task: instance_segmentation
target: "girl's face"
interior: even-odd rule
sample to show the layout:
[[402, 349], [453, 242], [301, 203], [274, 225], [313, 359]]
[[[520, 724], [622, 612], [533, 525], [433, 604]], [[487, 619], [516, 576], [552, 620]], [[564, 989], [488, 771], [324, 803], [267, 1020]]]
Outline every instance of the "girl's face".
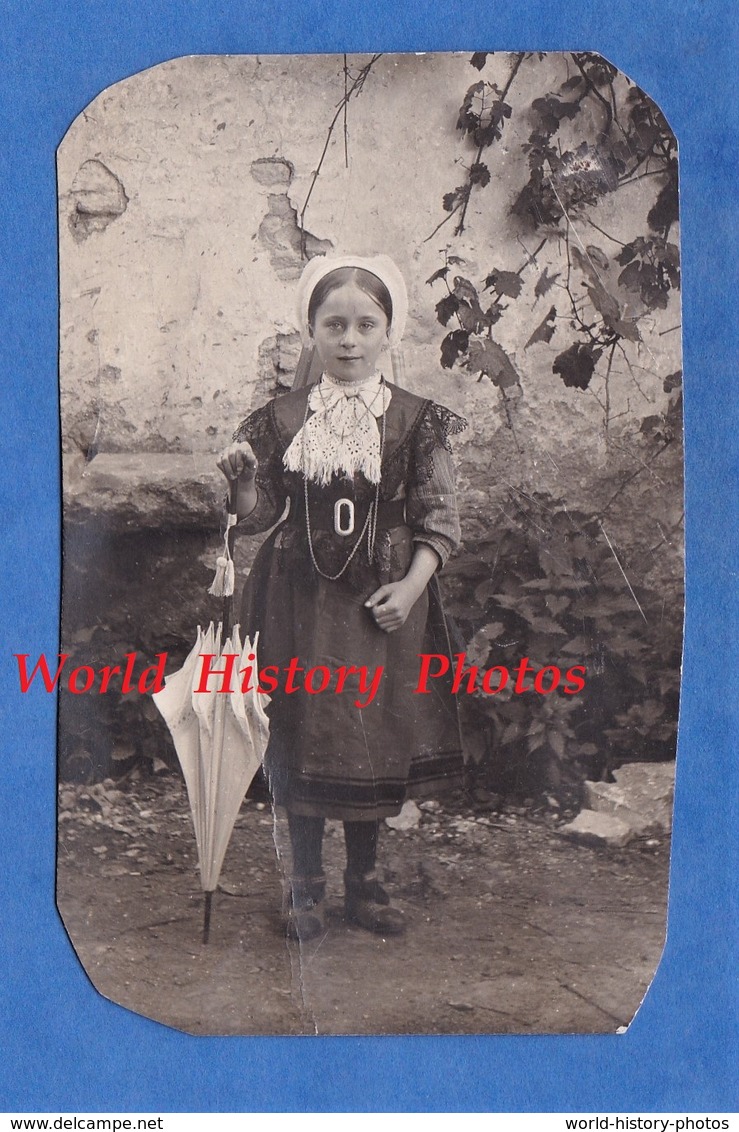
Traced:
[[347, 283], [330, 292], [316, 312], [311, 329], [312, 337], [325, 371], [330, 375], [342, 381], [361, 382], [373, 374], [381, 351], [387, 343], [388, 323], [386, 314], [372, 298], [353, 283]]

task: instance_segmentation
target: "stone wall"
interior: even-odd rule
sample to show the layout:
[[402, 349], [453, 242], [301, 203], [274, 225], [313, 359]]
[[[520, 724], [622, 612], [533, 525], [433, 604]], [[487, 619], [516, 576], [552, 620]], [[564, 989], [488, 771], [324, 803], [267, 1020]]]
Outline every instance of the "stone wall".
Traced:
[[[635, 584], [674, 584], [680, 577], [681, 454], [678, 441], [652, 464], [634, 441], [640, 421], [667, 408], [663, 378], [680, 368], [677, 302], [642, 323], [643, 343], [613, 365], [609, 386], [610, 429], [605, 430], [602, 388], [568, 389], [551, 370], [553, 359], [573, 338], [565, 319], [549, 344], [525, 345], [552, 302], [533, 291], [544, 268], [552, 275], [566, 271], [564, 242], [551, 238], [522, 275], [524, 289], [495, 330], [520, 375], [520, 393], [506, 407], [489, 379], [441, 367], [439, 347], [446, 332], [433, 311], [444, 290], [424, 282], [441, 266], [445, 249], [464, 260], [457, 270], [479, 286], [492, 266], [517, 272], [540, 241], [510, 215], [511, 192], [525, 180], [522, 145], [532, 128], [524, 107], [567, 77], [564, 55], [527, 62], [527, 77], [510, 90], [514, 113], [489, 155], [492, 183], [472, 195], [465, 234], [455, 239], [442, 207], [442, 196], [462, 182], [475, 153], [454, 127], [464, 91], [481, 76], [462, 54], [380, 56], [337, 123], [313, 182], [345, 86], [344, 57], [190, 57], [169, 61], [106, 89], [74, 120], [58, 151], [61, 306], [61, 395], [66, 527], [83, 533], [67, 541], [64, 614], [63, 635], [83, 640], [91, 623], [105, 628], [113, 651], [126, 625], [127, 647], [143, 647], [135, 623], [159, 584], [180, 598], [167, 604], [167, 640], [185, 645], [202, 599], [190, 590], [206, 581], [206, 551], [193, 532], [211, 527], [214, 551], [223, 493], [214, 457], [249, 410], [290, 385], [300, 349], [294, 312], [294, 291], [305, 257], [330, 251], [392, 254], [409, 282], [410, 312], [404, 346], [405, 384], [467, 415], [471, 426], [457, 445], [464, 536], [473, 539], [495, 529], [495, 516], [511, 490], [551, 497], [590, 514], [619, 492], [619, 504], [609, 512], [611, 535], [631, 558]], [[604, 198], [589, 215], [624, 243], [640, 231], [655, 191], [646, 178]], [[68, 557], [108, 541], [97, 574], [114, 562], [136, 562], [139, 578], [91, 578], [90, 564]], [[510, 56], [490, 55], [482, 77], [503, 86], [511, 70]], [[614, 251], [614, 245], [583, 221], [572, 239]], [[195, 554], [180, 585], [176, 563], [178, 546]], [[348, 57], [350, 77], [372, 60], [365, 55]], [[145, 533], [172, 530], [169, 549]], [[589, 124], [583, 117], [569, 126], [573, 142]], [[239, 552], [242, 567], [254, 552], [251, 540]]]
[[[193, 452], [207, 459], [229, 438], [235, 423], [292, 371], [297, 355], [293, 286], [302, 266], [299, 220], [344, 85], [342, 56], [240, 57], [179, 58], [119, 83], [102, 93], [72, 124], [59, 149], [62, 406], [65, 450], [83, 452]], [[511, 188], [521, 177], [525, 160], [520, 148], [531, 127], [524, 113], [513, 113], [502, 142], [490, 151], [493, 182], [472, 196], [464, 237], [454, 240], [450, 223], [428, 238], [443, 217], [442, 196], [463, 179], [462, 166], [474, 156], [454, 127], [465, 88], [478, 77], [466, 54], [381, 56], [348, 106], [346, 165], [342, 119], [337, 125], [304, 217], [307, 255], [328, 251], [387, 252], [395, 257], [408, 280], [411, 302], [404, 357], [408, 382], [468, 413], [474, 425], [465, 443], [499, 452], [511, 478], [529, 486], [574, 487], [569, 469], [556, 476], [547, 452], [596, 462], [606, 457], [601, 408], [592, 394], [566, 388], [551, 372], [551, 360], [568, 339], [523, 349], [551, 300], [535, 298], [533, 289], [541, 270], [562, 271], [563, 248], [553, 239], [524, 274], [524, 293], [500, 323], [498, 338], [521, 372], [524, 395], [516, 410], [517, 448], [491, 385], [439, 367], [439, 343], [445, 334], [432, 309], [444, 291], [424, 285], [447, 246], [466, 261], [458, 270], [478, 284], [492, 264], [516, 271], [537, 242], [509, 214]], [[611, 379], [611, 415], [647, 416], [666, 404], [659, 378], [679, 368], [679, 334], [660, 334], [680, 320], [675, 309], [657, 313], [640, 352], [644, 371], [639, 390], [621, 362]], [[640, 230], [652, 195], [648, 178], [605, 198], [593, 216], [623, 242]], [[559, 84], [566, 73], [562, 55], [546, 56], [510, 94], [514, 109]], [[483, 77], [503, 83], [511, 66], [508, 55], [489, 58]], [[605, 239], [584, 224], [576, 237], [588, 245]], [[361, 56], [349, 59], [353, 74], [370, 59]]]

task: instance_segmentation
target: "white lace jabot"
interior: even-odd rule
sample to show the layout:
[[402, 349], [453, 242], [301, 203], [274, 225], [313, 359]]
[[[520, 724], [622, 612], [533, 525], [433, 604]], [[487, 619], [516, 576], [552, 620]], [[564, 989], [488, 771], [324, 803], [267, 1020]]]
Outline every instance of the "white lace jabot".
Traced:
[[284, 455], [283, 462], [287, 470], [303, 473], [308, 479], [322, 485], [328, 484], [334, 474], [351, 477], [361, 471], [370, 483], [379, 483], [381, 475], [381, 443], [377, 421], [386, 411], [391, 399], [391, 392], [378, 373], [360, 383], [339, 383], [324, 373], [319, 382], [314, 385], [308, 398], [308, 408], [312, 414], [296, 434]]

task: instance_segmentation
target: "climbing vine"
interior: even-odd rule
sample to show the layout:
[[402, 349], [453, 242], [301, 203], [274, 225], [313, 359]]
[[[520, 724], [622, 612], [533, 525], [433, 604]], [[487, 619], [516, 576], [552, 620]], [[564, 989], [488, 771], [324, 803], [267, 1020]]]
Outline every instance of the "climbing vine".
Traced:
[[[518, 368], [495, 338], [494, 327], [522, 294], [525, 274], [536, 270], [535, 299], [551, 296], [545, 315], [532, 325], [524, 349], [550, 343], [565, 328], [570, 340], [555, 354], [550, 368], [570, 389], [590, 390], [596, 373], [602, 377], [601, 399], [607, 427], [611, 420], [609, 378], [617, 352], [631, 368], [633, 349], [642, 342], [641, 324], [659, 309], [664, 309], [680, 286], [679, 249], [670, 234], [678, 219], [677, 146], [665, 117], [645, 93], [599, 56], [579, 52], [565, 56], [567, 73], [553, 90], [541, 90], [528, 53], [514, 54], [504, 86], [480, 76], [464, 93], [455, 125], [464, 151], [470, 155], [465, 181], [444, 194], [441, 205], [446, 214], [428, 238], [454, 219], [453, 238], [460, 238], [469, 226], [468, 209], [474, 198], [479, 207], [492, 178], [491, 163], [494, 147], [510, 137], [517, 83], [528, 92], [516, 101], [515, 117], [525, 118], [530, 132], [520, 148], [525, 158], [525, 180], [512, 188], [509, 206], [512, 227], [518, 227], [521, 246], [533, 235], [538, 243], [518, 264], [502, 264], [493, 257], [482, 279], [475, 282], [460, 271], [465, 261], [447, 246], [440, 251], [444, 261], [426, 282], [444, 284], [447, 292], [436, 304], [436, 318], [448, 330], [441, 344], [441, 366], [461, 366], [480, 380], [486, 377], [500, 390], [510, 427], [509, 394], [521, 383]], [[600, 228], [591, 214], [606, 197], [649, 177], [655, 187], [642, 235], [624, 241]], [[538, 268], [538, 254], [552, 241], [565, 250], [560, 271]], [[605, 252], [599, 243], [586, 243], [579, 232], [587, 226], [598, 232], [616, 252]], [[469, 61], [481, 74], [487, 69], [488, 55], [478, 52]]]
[[[464, 697], [469, 762], [498, 789], [534, 795], [544, 790], [576, 795], [583, 777], [608, 777], [613, 767], [630, 758], [669, 758], [674, 754], [681, 636], [681, 588], [676, 569], [657, 570], [658, 584], [644, 582], [662, 550], [674, 555], [682, 519], [655, 468], [667, 464], [679, 478], [682, 373], [662, 373], [648, 353], [657, 320], [679, 290], [677, 146], [664, 116], [645, 93], [598, 55], [571, 52], [542, 69], [539, 58], [522, 52], [507, 58], [505, 80], [491, 80], [489, 56], [478, 52], [469, 61], [479, 76], [464, 91], [456, 118], [456, 150], [467, 176], [441, 197], [442, 216], [426, 241], [447, 236], [438, 267], [426, 281], [435, 293], [435, 315], [445, 332], [440, 344], [440, 364], [491, 384], [520, 453], [516, 406], [526, 397], [526, 352], [549, 350], [552, 381], [599, 400], [610, 456], [588, 510], [542, 492], [527, 493], [512, 485], [492, 495], [489, 534], [466, 540], [464, 551], [446, 570], [448, 606], [457, 621], [470, 663], [513, 668], [523, 655], [536, 666], [576, 660], [587, 668], [589, 686], [582, 696], [471, 695]], [[612, 383], [617, 358], [621, 372], [645, 400], [664, 406], [643, 419], [613, 410]], [[506, 248], [521, 248], [512, 261], [475, 231], [486, 220], [486, 201], [499, 210], [502, 184], [507, 195]], [[633, 528], [629, 508], [654, 517], [659, 534], [652, 546], [618, 546], [612, 529], [617, 517], [622, 532]], [[610, 231], [598, 208], [640, 181], [639, 209], [605, 209], [629, 223], [627, 232]], [[503, 348], [505, 320], [513, 320], [521, 349], [514, 353]], [[465, 257], [472, 245], [477, 266], [474, 276]]]

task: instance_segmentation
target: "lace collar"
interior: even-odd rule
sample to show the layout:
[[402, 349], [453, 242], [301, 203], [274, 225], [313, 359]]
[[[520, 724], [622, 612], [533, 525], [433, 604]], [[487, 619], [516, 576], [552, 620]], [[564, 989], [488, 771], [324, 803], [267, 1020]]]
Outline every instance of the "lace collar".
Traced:
[[306, 478], [321, 485], [327, 485], [334, 475], [352, 477], [360, 471], [370, 483], [379, 483], [381, 474], [381, 440], [377, 421], [386, 412], [391, 400], [391, 392], [381, 375], [375, 374], [361, 383], [340, 383], [324, 374], [310, 392], [306, 412], [311, 412], [285, 452], [283, 462], [286, 469], [304, 474]]

